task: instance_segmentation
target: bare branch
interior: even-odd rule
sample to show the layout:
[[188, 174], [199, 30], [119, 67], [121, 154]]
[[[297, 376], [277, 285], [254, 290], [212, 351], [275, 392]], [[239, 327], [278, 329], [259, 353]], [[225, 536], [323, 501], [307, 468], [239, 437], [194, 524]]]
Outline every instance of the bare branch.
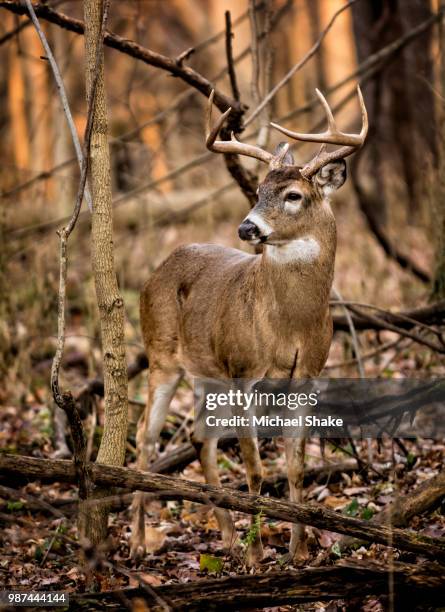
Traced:
[[[393, 56], [412, 41], [422, 34], [430, 27], [441, 19], [442, 13], [439, 11], [404, 35], [369, 57], [352, 73], [325, 91], [327, 95], [335, 92], [352, 80], [365, 75], [367, 79], [378, 70], [380, 70], [384, 62]], [[163, 121], [168, 113], [174, 111], [190, 97], [195, 96], [195, 90], [187, 90], [178, 95], [172, 105], [148, 121], [120, 137], [110, 141], [114, 142], [132, 137], [147, 126]], [[69, 159], [48, 171], [42, 172], [25, 182], [3, 193], [1, 197], [9, 197], [31, 186], [36, 182], [49, 178], [55, 172], [64, 168], [75, 159]], [[301, 114], [309, 112], [315, 108], [318, 102], [316, 99], [278, 119], [281, 124]], [[288, 0], [271, 22], [271, 28], [275, 25], [292, 3], [292, 0]], [[233, 60], [235, 64], [245, 58], [250, 52], [250, 45]], [[227, 68], [223, 68], [211, 81], [217, 82], [225, 75]], [[8, 0], [8, 6], [3, 5], [6, 0], [0, 0], [0, 7], [11, 9], [9, 3], [13, 0]], [[429, 277], [423, 273], [421, 279], [428, 281]], [[246, 138], [257, 135], [256, 133], [249, 134]], [[149, 189], [153, 186], [149, 184], [145, 187]], [[359, 82], [364, 83], [365, 77]], [[333, 110], [339, 109], [338, 104]], [[53, 222], [48, 228], [54, 227]], [[265, 31], [260, 36], [265, 37]], [[33, 228], [26, 228], [27, 232]], [[20, 230], [15, 234], [20, 235]], [[57, 223], [64, 221], [59, 219]], [[201, 46], [197, 45], [196, 50]], [[162, 176], [160, 180], [165, 180]], [[401, 263], [402, 267], [406, 267]]]
[[[412, 41], [422, 34], [434, 24], [439, 22], [443, 13], [439, 11], [405, 34], [370, 56], [360, 64], [354, 71], [331, 87], [325, 92], [327, 96], [338, 90], [351, 81], [363, 76], [372, 74], [381, 69], [389, 58], [394, 58], [396, 54], [400, 51]], [[282, 122], [289, 120], [301, 113], [311, 111], [316, 105], [318, 101], [314, 99], [313, 101], [300, 108], [290, 112], [278, 121]], [[362, 80], [359, 84], [363, 84]]]
[[330, 305], [354, 306], [373, 310], [383, 315], [386, 319], [398, 321], [405, 321], [413, 326], [417, 326], [422, 328], [438, 337], [442, 343], [442, 333], [433, 327], [415, 319], [405, 314], [396, 312], [395, 313], [379, 307], [375, 305], [361, 302], [351, 301], [346, 301], [341, 298], [336, 296], [336, 301], [331, 301]]
[[229, 76], [231, 86], [232, 94], [236, 101], [240, 101], [240, 94], [237, 82], [235, 69], [234, 64], [233, 52], [232, 43], [233, 36], [230, 11], [225, 11], [225, 23], [226, 27], [225, 36], [225, 42], [227, 62], [227, 69]]
[[[74, 209], [67, 226], [61, 229], [59, 233], [60, 241], [60, 268], [58, 306], [58, 331], [57, 346], [51, 369], [51, 387], [54, 399], [57, 405], [66, 412], [70, 426], [74, 447], [74, 461], [79, 482], [79, 496], [83, 499], [87, 498], [90, 487], [90, 481], [86, 466], [86, 443], [83, 427], [72, 394], [68, 392], [61, 393], [59, 382], [59, 372], [64, 349], [66, 324], [65, 315], [67, 268], [67, 245], [68, 239], [77, 221], [86, 187], [88, 168], [92, 120], [94, 113], [94, 95], [89, 105], [87, 124], [85, 132], [84, 152], [80, 148], [80, 144], [70, 110], [62, 78], [58, 67], [30, 0], [25, 0], [31, 19], [43, 45], [51, 66], [64, 111], [68, 121], [81, 168], [81, 175]], [[102, 41], [108, 13], [109, 0], [105, 0], [104, 6], [101, 37]], [[91, 198], [89, 195], [90, 205], [92, 210]], [[97, 80], [94, 85], [95, 92]]]
[[0, 46], [7, 42], [18, 34], [24, 29], [30, 26], [32, 22], [28, 21], [22, 21], [19, 25], [12, 30], [3, 35], [0, 39]]
[[344, 305], [344, 311], [348, 324], [350, 331], [352, 341], [358, 369], [360, 378], [365, 378], [365, 372], [361, 355], [357, 334], [353, 320], [349, 311], [346, 307], [346, 305], [341, 295], [338, 290], [334, 287], [332, 287], [332, 291], [337, 301], [335, 302], [329, 302], [332, 304]]
[[[263, 111], [260, 116], [261, 121], [257, 139], [257, 145], [263, 148], [267, 147], [269, 142], [271, 113], [272, 106], [268, 105]], [[265, 73], [265, 89], [266, 91], [270, 89], [271, 85], [273, 69], [274, 55], [274, 49], [268, 45], [266, 48]]]
[[[352, 73], [347, 77], [341, 80], [327, 90], [327, 94], [333, 93], [358, 76], [362, 85], [387, 63], [388, 59], [394, 57], [401, 49], [419, 36], [440, 19], [440, 14], [435, 14], [405, 35], [394, 41], [378, 52], [368, 58]], [[204, 163], [211, 158], [211, 153], [206, 153], [189, 161], [160, 177], [136, 188], [136, 189], [122, 195], [115, 201], [115, 205], [120, 205], [131, 200], [131, 198], [143, 192], [154, 188], [165, 181], [176, 178], [183, 173]], [[411, 271], [425, 282], [429, 282], [429, 275], [419, 268], [404, 255], [398, 252], [389, 242], [385, 235], [383, 243], [379, 240], [387, 255], [394, 257], [399, 265]], [[17, 238], [51, 230], [66, 219], [60, 219], [16, 229], [10, 232], [11, 236]], [[147, 125], [162, 120], [170, 109], [174, 110], [190, 96], [194, 95], [195, 91], [186, 91], [178, 96], [173, 106], [160, 113], [151, 120], [128, 133], [125, 137], [129, 137]], [[282, 123], [314, 109], [318, 103], [318, 98], [276, 120]], [[43, 172], [29, 181], [11, 190], [3, 196], [10, 195], [29, 186], [36, 181], [45, 178], [48, 174]], [[339, 111], [355, 94], [355, 86], [340, 102], [333, 107], [333, 112]], [[235, 63], [248, 54], [248, 48], [235, 59]], [[246, 140], [257, 136], [258, 132], [254, 131], [245, 136]], [[311, 129], [319, 129], [324, 124], [318, 121]], [[227, 69], [223, 69], [219, 76], [213, 80], [217, 80]], [[65, 167], [69, 161], [64, 163], [57, 168]], [[359, 152], [354, 161], [360, 157]]]
[[[195, 89], [189, 89], [184, 91], [176, 97], [172, 104], [152, 118], [121, 136], [110, 140], [111, 144], [128, 139], [136, 135], [143, 129], [150, 125], [161, 123], [170, 112], [174, 112], [197, 93]], [[20, 184], [1, 194], [2, 197], [9, 197], [18, 193], [21, 191], [30, 187], [37, 182], [50, 178], [52, 174], [66, 167], [76, 160], [72, 158], [60, 163], [49, 170], [38, 173], [32, 178]], [[271, 20], [270, 25], [270, 29], [274, 28], [292, 4], [292, 0], [287, 0], [285, 4], [279, 9]], [[224, 30], [195, 46], [195, 52], [214, 42], [224, 35]], [[234, 59], [234, 64], [236, 64], [246, 57], [250, 52], [250, 44]], [[219, 82], [225, 75], [227, 71], [227, 67], [225, 67], [210, 80], [214, 83]], [[232, 25], [238, 24], [244, 16], [240, 16]], [[260, 33], [260, 39], [264, 38], [266, 32]], [[244, 18], [248, 15], [245, 12]]]
[[[21, 22], [12, 30], [3, 35], [0, 39], [0, 46], [4, 44], [21, 32], [24, 29], [32, 25], [32, 22], [27, 20]], [[53, 3], [53, 8], [61, 4], [67, 0], [58, 0]], [[247, 17], [247, 11], [244, 15], [244, 17]]]
[[255, 0], [249, 0], [249, 6], [248, 10], [249, 14], [251, 45], [251, 60], [252, 64], [251, 87], [251, 93], [252, 99], [256, 107], [258, 107], [260, 103], [260, 92], [259, 88], [260, 70], [260, 62], [258, 40], [258, 33], [256, 9], [256, 4]]
[[322, 32], [316, 42], [302, 59], [293, 66], [290, 70], [265, 97], [245, 121], [245, 127], [247, 127], [259, 114], [265, 106], [267, 106], [281, 88], [288, 83], [291, 78], [314, 56], [327, 34], [334, 24], [339, 15], [359, 0], [349, 0], [346, 4], [336, 11], [326, 27]]
[[399, 327], [388, 321], [383, 319], [383, 317], [379, 317], [369, 314], [362, 313], [359, 309], [354, 306], [346, 306], [356, 315], [360, 318], [366, 320], [376, 329], [386, 330], [394, 332], [400, 335], [411, 339], [421, 345], [423, 345], [438, 353], [445, 354], [445, 348], [442, 341], [440, 346], [426, 339], [411, 331]]
[[358, 169], [361, 159], [361, 151], [355, 157], [351, 165], [351, 179], [358, 200], [359, 206], [365, 217], [370, 230], [385, 253], [396, 262], [400, 267], [409, 271], [421, 281], [428, 284], [431, 280], [430, 275], [423, 269], [418, 266], [412, 259], [402, 253], [390, 240], [385, 230], [378, 221], [376, 217], [372, 212], [375, 207], [375, 199], [377, 196], [365, 190], [360, 182]]
[[[400, 343], [402, 339], [398, 338], [397, 340], [385, 343], [375, 349], [361, 355], [362, 362], [366, 361], [373, 358], [382, 353], [395, 347]], [[338, 369], [343, 367], [352, 366], [357, 364], [357, 358], [355, 358], [345, 361], [332, 363], [325, 366], [324, 370]]]
[[[135, 42], [111, 32], [106, 31], [104, 37], [104, 45], [110, 47], [142, 61], [147, 64], [164, 70], [181, 79], [189, 85], [201, 92], [204, 96], [208, 97], [214, 87], [212, 83], [192, 68], [178, 65], [176, 58], [171, 58], [150, 50]], [[67, 30], [84, 35], [84, 22], [53, 10], [46, 5], [39, 4], [33, 6], [36, 15]], [[228, 97], [219, 90], [215, 90], [215, 104], [223, 113], [227, 108], [232, 107], [234, 115], [243, 115], [245, 108], [238, 102]], [[16, 14], [22, 15], [26, 13], [26, 8], [17, 0], [0, 0], [0, 8], [4, 8]]]
[[[71, 112], [62, 77], [56, 61], [39, 22], [32, 4], [30, 0], [25, 0], [27, 10], [41, 41], [52, 70], [62, 105], [67, 121], [74, 146], [80, 170], [82, 170], [84, 160], [78, 135]], [[91, 213], [92, 209], [92, 199], [87, 187], [84, 192], [86, 200]]]

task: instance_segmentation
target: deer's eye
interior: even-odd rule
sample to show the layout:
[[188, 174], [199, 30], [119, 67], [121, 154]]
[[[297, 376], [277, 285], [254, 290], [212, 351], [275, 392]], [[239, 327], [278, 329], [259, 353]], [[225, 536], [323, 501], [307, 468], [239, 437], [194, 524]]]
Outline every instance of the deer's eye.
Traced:
[[289, 192], [286, 196], [286, 200], [289, 201], [295, 202], [300, 200], [302, 199], [302, 195], [300, 193], [296, 192]]

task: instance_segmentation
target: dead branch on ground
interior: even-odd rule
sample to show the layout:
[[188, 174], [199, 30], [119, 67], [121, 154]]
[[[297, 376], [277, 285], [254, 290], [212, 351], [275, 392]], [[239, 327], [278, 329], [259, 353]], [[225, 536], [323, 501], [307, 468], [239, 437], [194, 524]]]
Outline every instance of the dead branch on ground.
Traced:
[[[414, 489], [407, 495], [398, 497], [395, 502], [391, 503], [380, 512], [373, 517], [370, 521], [376, 524], [386, 524], [390, 523], [395, 527], [405, 527], [414, 516], [418, 516], [427, 512], [431, 512], [439, 506], [445, 498], [445, 472], [443, 469], [439, 474], [427, 480]], [[364, 542], [350, 537], [344, 537], [338, 542], [341, 550], [359, 546]]]
[[[445, 539], [432, 537], [382, 525], [376, 525], [368, 521], [341, 515], [320, 505], [301, 503], [295, 503], [242, 493], [231, 489], [222, 489], [212, 486], [147, 472], [141, 472], [127, 468], [91, 463], [87, 465], [92, 482], [101, 487], [116, 487], [134, 491], [138, 490], [150, 493], [161, 493], [164, 498], [187, 500], [256, 515], [259, 511], [268, 517], [293, 523], [301, 523], [386, 545], [390, 542], [392, 546], [445, 562]], [[33, 479], [50, 478], [56, 481], [75, 482], [77, 478], [74, 465], [70, 461], [42, 459], [4, 454], [0, 456], [0, 473], [25, 475]]]
[[[208, 578], [183, 584], [173, 584], [151, 587], [156, 595], [169, 602], [176, 608], [190, 612], [201, 610], [219, 610], [272, 607], [316, 601], [328, 601], [334, 599], [356, 599], [358, 595], [362, 601], [364, 596], [386, 594], [388, 589], [388, 573], [393, 572], [397, 604], [411, 607], [416, 602], [439, 603], [444, 596], [445, 590], [442, 567], [433, 563], [417, 566], [401, 563], [396, 563], [390, 567], [380, 563], [368, 562], [341, 562], [335, 566], [319, 568], [306, 568], [302, 570], [272, 572], [265, 574], [229, 576], [221, 578]], [[80, 594], [71, 597], [76, 609], [93, 611], [103, 610], [106, 605], [114, 603], [121, 593], [128, 600], [139, 598], [148, 602], [150, 609], [159, 610], [154, 598], [140, 587], [108, 592]]]

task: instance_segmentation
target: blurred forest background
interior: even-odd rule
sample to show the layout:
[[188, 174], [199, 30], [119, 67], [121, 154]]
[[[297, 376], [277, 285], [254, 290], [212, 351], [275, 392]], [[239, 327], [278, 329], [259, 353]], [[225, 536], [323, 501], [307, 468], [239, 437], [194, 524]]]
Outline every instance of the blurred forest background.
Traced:
[[[302, 132], [324, 129], [324, 115], [315, 95], [316, 86], [326, 95], [341, 129], [355, 132], [360, 122], [355, 86], [361, 84], [369, 114], [370, 132], [364, 148], [348, 161], [349, 180], [333, 201], [339, 238], [334, 285], [342, 299], [363, 304], [350, 307], [360, 337], [355, 341], [342, 306], [336, 306], [336, 332], [324, 376], [411, 377], [442, 376], [444, 372], [442, 327], [445, 317], [445, 163], [444, 151], [445, 35], [440, 0], [178, 0], [131, 0], [112, 2], [106, 30], [174, 60], [181, 70], [191, 66], [229, 97], [236, 96], [227, 67], [227, 10], [231, 19], [234, 64], [241, 103], [245, 105], [238, 137], [274, 149], [280, 135], [267, 127], [270, 120]], [[1, 449], [42, 457], [58, 452], [61, 435], [54, 423], [49, 377], [56, 344], [60, 229], [71, 214], [79, 181], [79, 169], [53, 77], [38, 37], [19, 1], [0, 0], [0, 359]], [[213, 242], [246, 250], [236, 231], [249, 209], [249, 201], [227, 169], [223, 158], [205, 149], [206, 96], [179, 78], [137, 56], [105, 46], [105, 69], [112, 171], [115, 265], [126, 311], [125, 336], [129, 364], [140, 363], [142, 347], [138, 311], [139, 291], [152, 270], [180, 243]], [[100, 327], [90, 256], [90, 214], [85, 203], [69, 247], [66, 344], [61, 373], [62, 383], [78, 397], [89, 381], [102, 379]], [[41, 12], [41, 24], [62, 73], [77, 130], [84, 134], [86, 118], [83, 36], [51, 22]], [[399, 489], [405, 491], [440, 472], [445, 447], [430, 441], [384, 451], [376, 445], [373, 458], [366, 443], [346, 452], [371, 462], [391, 458], [400, 469]], [[394, 472], [385, 491], [365, 489], [360, 475], [324, 492], [315, 486], [307, 495], [340, 511], [349, 508], [352, 517], [368, 508], [371, 516], [394, 498]], [[192, 394], [188, 383], [180, 387], [161, 447], [167, 454], [189, 440], [192, 417]], [[102, 398], [91, 392], [81, 414], [87, 421], [88, 457], [95, 459], [102, 429]], [[129, 464], [134, 458], [134, 422], [146, 396], [146, 376], [129, 376], [130, 430], [127, 446]], [[178, 517], [172, 501], [165, 508], [158, 502], [156, 524], [163, 521], [164, 529], [150, 533], [160, 550], [179, 535], [164, 526]], [[36, 534], [29, 550], [12, 527], [8, 537], [26, 560], [46, 556], [47, 542]], [[209, 544], [215, 525], [201, 513], [195, 520], [189, 503], [180, 511], [188, 530], [204, 532]], [[74, 19], [84, 19], [81, 0], [50, 0], [43, 4]], [[34, 567], [9, 569], [18, 581], [40, 584], [58, 553], [52, 549], [45, 570], [36, 577]], [[226, 484], [241, 474], [238, 455], [227, 453], [220, 458]], [[115, 516], [112, 531], [120, 541], [114, 559], [128, 557], [126, 526]], [[72, 486], [60, 489], [26, 489], [53, 499], [73, 500]], [[178, 555], [165, 562], [176, 579], [200, 570], [191, 563], [177, 570]], [[252, 186], [266, 172], [253, 161], [242, 161]], [[295, 158], [304, 163], [316, 150], [311, 144], [293, 144]], [[282, 464], [282, 451], [265, 447], [272, 475]], [[285, 80], [260, 112], [252, 113], [281, 80]], [[318, 442], [307, 451], [317, 466], [322, 454]], [[195, 462], [187, 467], [186, 478], [201, 480]], [[73, 565], [72, 580], [77, 586], [84, 579]], [[162, 582], [159, 558], [150, 571]], [[270, 541], [278, 540], [277, 530], [269, 526]], [[101, 586], [107, 588], [120, 584], [117, 579]], [[392, 318], [387, 311], [404, 314]]]

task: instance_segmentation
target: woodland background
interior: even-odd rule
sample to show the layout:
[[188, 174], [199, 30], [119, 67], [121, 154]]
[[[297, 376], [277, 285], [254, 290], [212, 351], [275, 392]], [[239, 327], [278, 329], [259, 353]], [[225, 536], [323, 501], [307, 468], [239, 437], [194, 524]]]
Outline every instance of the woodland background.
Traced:
[[[106, 30], [174, 60], [179, 75], [131, 50], [110, 49], [105, 40], [105, 83], [111, 163], [114, 266], [125, 309], [125, 349], [129, 370], [129, 431], [125, 446], [127, 466], [134, 462], [135, 422], [145, 400], [146, 386], [138, 310], [139, 290], [151, 272], [178, 244], [209, 241], [246, 250], [236, 231], [248, 210], [260, 168], [248, 161], [244, 193], [235, 179], [238, 171], [204, 148], [206, 95], [185, 81], [181, 72], [191, 67], [222, 92], [246, 105], [237, 119], [241, 139], [254, 142], [258, 132], [270, 151], [281, 138], [266, 127], [271, 119], [299, 131], [312, 131], [324, 117], [313, 93], [317, 86], [327, 96], [340, 127], [352, 132], [360, 122], [355, 87], [361, 83], [369, 113], [370, 131], [366, 146], [348, 162], [349, 180], [334, 200], [339, 239], [334, 284], [353, 320], [353, 332], [343, 306], [334, 306], [336, 333], [324, 375], [348, 377], [440, 377], [444, 374], [445, 266], [444, 96], [445, 92], [444, 27], [440, 0], [177, 0], [132, 0], [110, 3]], [[36, 31], [19, 1], [0, 0], [0, 246], [0, 446], [3, 453], [45, 458], [68, 456], [62, 434], [65, 419], [55, 408], [49, 380], [57, 339], [59, 279], [59, 238], [56, 232], [71, 217], [79, 182], [79, 168], [51, 69]], [[129, 495], [112, 500], [109, 537], [89, 569], [79, 562], [75, 521], [77, 492], [73, 484], [28, 480], [31, 475], [4, 467], [0, 482], [0, 522], [4, 523], [0, 561], [0, 581], [9, 587], [91, 591], [92, 571], [96, 590], [114, 592], [114, 604], [123, 588], [143, 586], [137, 610], [161, 585], [174, 585], [157, 606], [185, 606], [186, 594], [175, 593], [174, 586], [203, 576], [245, 574], [245, 568], [220, 556], [216, 524], [208, 504], [154, 499], [149, 516], [152, 551], [138, 566], [128, 558]], [[444, 535], [444, 518], [439, 506], [444, 496], [442, 440], [350, 442], [332, 440], [323, 449], [315, 439], [308, 448], [308, 499], [340, 514], [371, 521], [399, 498], [403, 501], [430, 479], [441, 478], [427, 504], [407, 512], [397, 525], [434, 538]], [[104, 425], [101, 319], [95, 289], [90, 214], [85, 203], [69, 242], [65, 343], [59, 385], [72, 391], [85, 429], [87, 461], [95, 461]], [[427, 565], [413, 592], [407, 577], [416, 565], [413, 550], [399, 552], [378, 543], [344, 554], [330, 525], [312, 528], [311, 567], [338, 572], [348, 594], [345, 603], [326, 578], [303, 609], [394, 609], [409, 602], [433, 607], [444, 582], [425, 593], [425, 575], [435, 575], [435, 564]], [[79, 0], [49, 0], [38, 15], [62, 75], [77, 131], [82, 138], [87, 124], [84, 37], [49, 20], [46, 7], [81, 21], [85, 4]], [[189, 443], [193, 416], [190, 380], [178, 391], [160, 449], [160, 472], [179, 471], [186, 480], [203, 482]], [[263, 529], [269, 553], [259, 573], [277, 569], [289, 535], [288, 522], [267, 519]], [[267, 472], [265, 493], [282, 495], [284, 466], [280, 440], [261, 444]], [[226, 486], [242, 489], [243, 469], [234, 443], [221, 451], [220, 464]], [[308, 594], [292, 595], [283, 585], [280, 598], [269, 590], [259, 607], [289, 606], [308, 600]], [[259, 114], [250, 120], [251, 113], [284, 76], [288, 79]], [[227, 40], [231, 43], [238, 93], [227, 73]], [[302, 162], [312, 157], [314, 147], [297, 145], [294, 154]], [[248, 539], [248, 516], [239, 513], [237, 523]], [[341, 572], [352, 561], [365, 564], [348, 568], [351, 585]], [[232, 600], [233, 610], [253, 603]], [[230, 14], [233, 39], [227, 33], [227, 10]], [[377, 575], [382, 567], [393, 577], [388, 580]]]

